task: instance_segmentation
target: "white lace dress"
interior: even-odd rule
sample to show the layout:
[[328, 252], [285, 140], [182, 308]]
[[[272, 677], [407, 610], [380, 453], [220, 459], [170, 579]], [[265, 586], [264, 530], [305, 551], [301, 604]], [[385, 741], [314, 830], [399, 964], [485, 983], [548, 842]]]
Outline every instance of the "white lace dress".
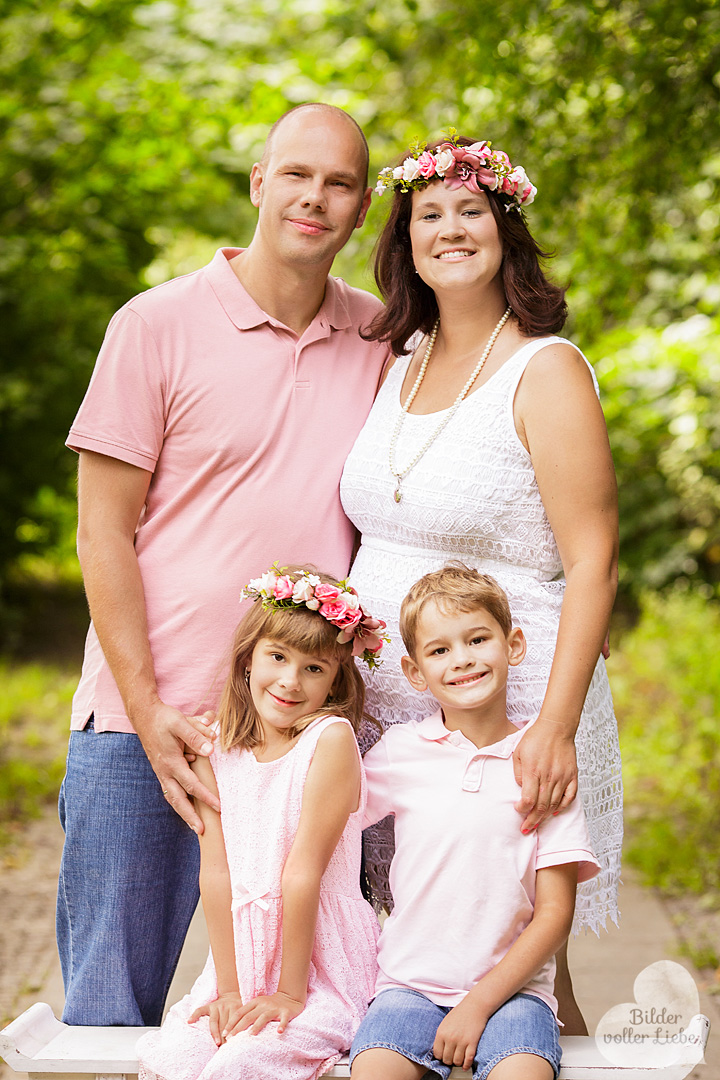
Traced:
[[[522, 664], [509, 670], [508, 715], [519, 727], [537, 718], [545, 692], [555, 647], [564, 587], [561, 559], [540, 496], [531, 459], [517, 435], [513, 418], [513, 398], [528, 361], [545, 345], [566, 340], [550, 336], [524, 344], [486, 383], [466, 398], [451, 421], [402, 482], [402, 501], [394, 502], [395, 480], [388, 466], [389, 443], [400, 409], [400, 392], [410, 357], [397, 359], [346, 462], [340, 489], [344, 508], [362, 534], [362, 544], [350, 576], [368, 610], [386, 620], [392, 639], [383, 651], [383, 664], [367, 678], [367, 708], [384, 726], [425, 717], [438, 707], [432, 696], [414, 691], [402, 674], [399, 661], [404, 651], [398, 628], [400, 603], [412, 584], [425, 573], [438, 569], [453, 557], [494, 576], [508, 594], [514, 622], [525, 631], [529, 649]], [[593, 847], [603, 870], [595, 879], [579, 886], [574, 929], [605, 927], [608, 915], [617, 923], [617, 894], [622, 836], [622, 793], [618, 732], [603, 658], [593, 674], [576, 740], [580, 788]], [[392, 831], [382, 825], [366, 832], [365, 866], [376, 897], [388, 902], [387, 869], [392, 853]], [[397, 466], [402, 469], [437, 426], [442, 414], [406, 415], [396, 450]]]

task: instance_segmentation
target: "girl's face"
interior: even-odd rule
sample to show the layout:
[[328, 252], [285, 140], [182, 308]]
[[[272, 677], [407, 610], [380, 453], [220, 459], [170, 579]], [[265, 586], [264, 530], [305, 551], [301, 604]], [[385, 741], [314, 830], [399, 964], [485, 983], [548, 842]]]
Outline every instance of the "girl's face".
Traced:
[[434, 182], [413, 193], [410, 225], [409, 229], [414, 263], [418, 274], [436, 292], [472, 288], [489, 284], [500, 272], [503, 254], [501, 240], [488, 197], [484, 192], [474, 193], [464, 187], [450, 190], [444, 182]]
[[284, 733], [306, 716], [322, 708], [330, 695], [339, 667], [339, 660], [307, 654], [271, 638], [264, 637], [257, 642], [251, 656], [249, 686], [254, 705], [259, 715], [266, 738], [273, 731]]

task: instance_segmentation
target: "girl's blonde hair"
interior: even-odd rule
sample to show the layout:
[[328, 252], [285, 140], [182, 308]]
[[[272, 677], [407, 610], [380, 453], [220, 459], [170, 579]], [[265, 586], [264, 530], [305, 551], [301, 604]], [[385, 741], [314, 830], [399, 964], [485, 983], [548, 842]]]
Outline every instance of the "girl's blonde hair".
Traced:
[[[317, 612], [300, 605], [293, 608], [263, 608], [261, 602], [255, 602], [238, 625], [232, 644], [230, 670], [221, 698], [217, 714], [220, 730], [220, 745], [224, 751], [234, 747], [250, 748], [262, 744], [262, 729], [246, 678], [254, 648], [262, 638], [268, 638], [310, 655], [338, 661], [339, 666], [326, 706], [300, 720], [286, 731], [288, 739], [293, 739], [313, 720], [322, 715], [335, 715], [345, 717], [357, 732], [364, 715], [365, 686], [352, 654], [352, 642], [338, 643], [338, 629]], [[312, 570], [324, 583], [335, 584], [334, 578], [305, 567]], [[289, 567], [283, 571], [291, 577], [301, 568]]]

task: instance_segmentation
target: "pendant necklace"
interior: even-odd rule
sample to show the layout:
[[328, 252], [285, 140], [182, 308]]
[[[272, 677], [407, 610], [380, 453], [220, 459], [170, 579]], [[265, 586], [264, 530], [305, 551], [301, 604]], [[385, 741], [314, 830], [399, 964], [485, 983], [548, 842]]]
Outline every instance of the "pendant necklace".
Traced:
[[401, 484], [404, 478], [418, 462], [438, 437], [454, 415], [480, 373], [501, 330], [512, 313], [512, 308], [508, 307], [493, 331], [475, 368], [450, 408], [438, 426], [421, 447], [407, 466], [401, 470], [396, 468], [395, 450], [403, 422], [421, 386], [436, 340], [440, 323], [439, 316], [433, 327], [418, 375], [407, 399], [401, 409], [389, 446], [389, 463], [390, 471], [397, 481], [393, 496], [396, 503], [400, 502], [402, 497]]

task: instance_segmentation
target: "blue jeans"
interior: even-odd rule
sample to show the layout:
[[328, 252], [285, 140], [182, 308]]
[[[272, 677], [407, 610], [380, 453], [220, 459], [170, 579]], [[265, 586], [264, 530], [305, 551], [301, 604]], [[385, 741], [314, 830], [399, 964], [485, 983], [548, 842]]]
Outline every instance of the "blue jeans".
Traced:
[[137, 735], [126, 733], [95, 733], [92, 718], [84, 730], [71, 732], [66, 772], [59, 798], [60, 821], [66, 834], [59, 879], [56, 929], [66, 997], [63, 1021], [73, 1025], [99, 1025], [152, 1026], [160, 1024], [165, 1000], [199, 895], [199, 847], [197, 837], [166, 802]]
[[[380, 992], [372, 1002], [353, 1041], [350, 1056], [350, 1064], [363, 1051], [379, 1048], [389, 1049], [426, 1068], [425, 1080], [437, 1077], [447, 1080], [452, 1067], [433, 1057], [433, 1046], [439, 1025], [450, 1011], [448, 1007], [437, 1005], [422, 994], [408, 988], [390, 988]], [[553, 1012], [546, 1003], [533, 995], [518, 993], [509, 999], [491, 1015], [480, 1038], [472, 1066], [473, 1080], [485, 1080], [500, 1061], [518, 1054], [532, 1054], [548, 1061], [556, 1078], [559, 1073], [561, 1056], [557, 1025]]]

